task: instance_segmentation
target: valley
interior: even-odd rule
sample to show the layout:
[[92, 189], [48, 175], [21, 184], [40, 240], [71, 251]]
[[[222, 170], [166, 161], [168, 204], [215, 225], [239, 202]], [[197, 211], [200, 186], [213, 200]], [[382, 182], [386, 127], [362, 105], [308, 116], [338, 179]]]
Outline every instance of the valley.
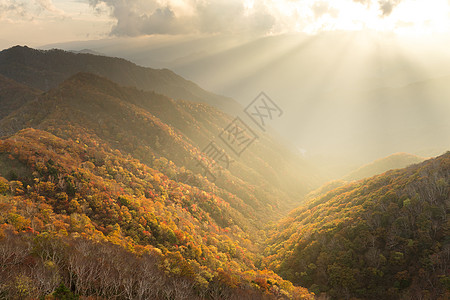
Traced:
[[[0, 51], [0, 299], [245, 299], [446, 299], [449, 295], [449, 254], [450, 152], [428, 158], [401, 153], [381, 159], [331, 181], [313, 161], [301, 155], [272, 130], [265, 132], [252, 125], [258, 139], [243, 153], [235, 156], [223, 139], [218, 138], [244, 109], [232, 99], [214, 94], [166, 69], [143, 68], [123, 59], [53, 49], [47, 51], [18, 46]], [[225, 166], [204, 149], [211, 141], [227, 154], [232, 163]]]

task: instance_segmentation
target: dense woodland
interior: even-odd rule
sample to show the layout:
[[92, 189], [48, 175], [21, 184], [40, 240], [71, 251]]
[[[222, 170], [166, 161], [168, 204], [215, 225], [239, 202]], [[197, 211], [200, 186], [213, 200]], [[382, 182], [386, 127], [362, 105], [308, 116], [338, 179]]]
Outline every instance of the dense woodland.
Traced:
[[[258, 230], [224, 200], [214, 194], [171, 180], [161, 173], [133, 159], [103, 145], [96, 146], [93, 140], [66, 141], [48, 133], [32, 129], [26, 129], [13, 136], [3, 140], [0, 145], [2, 170], [10, 170], [1, 181], [1, 202], [2, 244], [2, 269], [9, 276], [1, 276], [6, 295], [27, 295], [31, 297], [42, 296], [56, 288], [62, 282], [78, 295], [127, 298], [124, 286], [111, 291], [107, 283], [97, 283], [88, 276], [110, 276], [89, 273], [95, 269], [84, 269], [103, 262], [88, 263], [92, 259], [105, 259], [103, 252], [121, 253], [137, 261], [149, 261], [148, 269], [158, 265], [152, 272], [167, 274], [162, 279], [161, 290], [152, 289], [163, 300], [166, 293], [178, 293], [201, 296], [205, 293], [212, 295], [223, 293], [224, 299], [236, 297], [246, 291], [260, 295], [308, 297], [308, 291], [293, 286], [270, 271], [258, 271], [254, 263], [258, 261]], [[61, 247], [65, 249], [86, 247], [86, 260], [76, 261], [82, 265], [70, 266], [71, 260], [80, 257], [70, 251], [63, 251]], [[40, 279], [46, 287], [34, 286], [36, 277], [37, 268], [44, 268], [52, 266], [48, 276]], [[135, 276], [116, 280], [129, 281], [132, 287], [139, 284], [137, 272]], [[111, 261], [111, 272], [122, 272], [121, 268]], [[180, 284], [182, 291], [166, 290]], [[30, 274], [26, 264], [35, 264]], [[144, 299], [148, 291], [142, 291]], [[176, 299], [184, 298], [180, 294]]]
[[[0, 121], [0, 134], [7, 135], [29, 127], [45, 130], [65, 139], [70, 138], [76, 140], [82, 131], [84, 136], [90, 135], [109, 144], [111, 148], [119, 150], [130, 155], [148, 165], [158, 169], [176, 181], [182, 180], [191, 185], [196, 185], [195, 179], [190, 177], [176, 176], [176, 168], [196, 173], [202, 173], [199, 163], [210, 166], [214, 164], [202, 151], [212, 139], [224, 150], [227, 146], [216, 138], [223, 128], [233, 121], [231, 117], [207, 105], [183, 101], [176, 101], [155, 93], [140, 91], [134, 88], [124, 88], [106, 79], [87, 73], [78, 73], [56, 88], [23, 106]], [[228, 154], [234, 162], [227, 169], [218, 164], [215, 173], [217, 178], [216, 185], [236, 195], [252, 205], [251, 211], [260, 211], [262, 216], [267, 215], [267, 208], [278, 207], [285, 210], [299, 202], [297, 198], [319, 183], [317, 176], [309, 176], [308, 171], [313, 169], [269, 137], [261, 134], [257, 144], [239, 158]], [[155, 159], [161, 159], [161, 163], [154, 163]]]
[[449, 274], [450, 254], [449, 221], [448, 216], [450, 205], [450, 152], [442, 156], [404, 169], [392, 171], [367, 179], [347, 184], [337, 183], [338, 188], [323, 191], [294, 211], [272, 228], [267, 244], [263, 266], [273, 269], [284, 278], [291, 280], [295, 284], [301, 284], [317, 294], [325, 293], [333, 298], [398, 299], [445, 299], [449, 297], [450, 279]]
[[[316, 170], [272, 136], [260, 132], [258, 141], [228, 168], [220, 165], [202, 151], [211, 140], [226, 149], [216, 137], [234, 118], [206, 104], [187, 101], [194, 100], [187, 92], [187, 100], [173, 99], [155, 92], [120, 86], [116, 82], [137, 86], [151, 82], [160, 93], [164, 88], [182, 86], [177, 92], [189, 90], [203, 97], [201, 102], [208, 102], [208, 93], [170, 72], [141, 68], [126, 61], [85, 54], [73, 54], [58, 50], [44, 51], [17, 47], [0, 52], [0, 72], [9, 78], [0, 76], [0, 279], [0, 299], [79, 299], [314, 299], [314, 295], [327, 299], [444, 299], [449, 296], [449, 268], [450, 252], [448, 228], [450, 153], [414, 166], [354, 182], [335, 181], [316, 189], [323, 182]], [[199, 169], [199, 162], [213, 169], [218, 178], [214, 182]], [[109, 79], [78, 70], [114, 75]]]

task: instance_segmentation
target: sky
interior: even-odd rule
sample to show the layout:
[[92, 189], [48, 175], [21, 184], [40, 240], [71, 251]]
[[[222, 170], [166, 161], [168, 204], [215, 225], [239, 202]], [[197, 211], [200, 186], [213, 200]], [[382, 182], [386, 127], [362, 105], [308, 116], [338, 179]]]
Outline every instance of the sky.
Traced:
[[325, 31], [355, 31], [368, 29], [406, 35], [427, 35], [437, 33], [447, 33], [450, 29], [450, 0], [297, 0], [242, 0], [104, 0], [0, 0], [0, 47], [4, 48], [17, 44], [27, 45], [37, 47], [45, 44], [84, 40], [91, 40], [120, 37], [135, 37], [153, 35], [207, 35], [228, 34], [245, 35], [254, 37], [296, 32], [306, 33], [312, 35]]

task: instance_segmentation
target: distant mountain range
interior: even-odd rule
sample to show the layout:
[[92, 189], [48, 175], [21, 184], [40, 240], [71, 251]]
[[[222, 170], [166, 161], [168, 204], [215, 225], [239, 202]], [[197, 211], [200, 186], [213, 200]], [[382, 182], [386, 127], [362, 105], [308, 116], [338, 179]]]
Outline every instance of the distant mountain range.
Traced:
[[0, 108], [1, 106], [0, 115], [0, 120], [15, 110], [19, 108], [24, 104], [36, 98], [41, 92], [41, 91], [16, 82], [15, 81], [0, 75]]
[[62, 82], [78, 72], [87, 72], [102, 76], [124, 86], [132, 86], [147, 91], [154, 91], [178, 100], [185, 100], [206, 103], [228, 112], [235, 113], [243, 109], [230, 98], [219, 96], [204, 90], [194, 83], [187, 80], [167, 69], [154, 69], [141, 67], [123, 59], [96, 55], [88, 53], [75, 53], [56, 49], [45, 51], [20, 46], [16, 46], [0, 52], [0, 74], [31, 87], [45, 91], [58, 86]]
[[[0, 192], [5, 201], [0, 214], [0, 238], [8, 235], [8, 240], [21, 245], [29, 232], [58, 244], [63, 248], [78, 243], [80, 236], [88, 243], [91, 237], [102, 244], [93, 250], [108, 249], [111, 244], [119, 245], [126, 255], [147, 254], [162, 267], [152, 265], [151, 272], [163, 272], [162, 278], [173, 283], [160, 286], [159, 290], [145, 290], [147, 299], [163, 299], [165, 293], [182, 292], [195, 299], [206, 293], [249, 297], [275, 299], [278, 295], [308, 299], [313, 296], [305, 289], [294, 286], [273, 273], [258, 269], [257, 264], [265, 225], [299, 204], [306, 193], [322, 180], [307, 163], [293, 153], [276, 138], [260, 131], [254, 144], [239, 156], [230, 151], [226, 140], [218, 138], [235, 118], [205, 103], [210, 100], [208, 93], [169, 71], [140, 68], [123, 60], [85, 54], [75, 54], [57, 50], [45, 52], [22, 47], [16, 47], [0, 53], [0, 73], [11, 77], [0, 76], [0, 103], [3, 113], [0, 120]], [[86, 274], [68, 270], [67, 266], [75, 261], [67, 256], [59, 260], [49, 259], [61, 271], [50, 276], [57, 276], [78, 295], [91, 295], [99, 293], [106, 298], [118, 296], [103, 282], [94, 281], [88, 284]], [[135, 87], [125, 87], [95, 73], [102, 73], [131, 84], [148, 83], [160, 91], [174, 85], [187, 96], [182, 100]], [[0, 294], [21, 295], [6, 273], [38, 281], [35, 275], [19, 268], [0, 271]], [[205, 98], [192, 102], [186, 89], [201, 91]], [[29, 294], [38, 297], [46, 295], [46, 290], [34, 284]], [[206, 150], [211, 141], [217, 147], [221, 158]], [[41, 255], [22, 250], [29, 258], [36, 259]], [[225, 154], [228, 158], [230, 166], [221, 165]], [[23, 207], [24, 202], [34, 212], [31, 216]], [[138, 280], [135, 275], [129, 273], [127, 281]], [[79, 69], [91, 69], [94, 73], [75, 72]], [[117, 293], [123, 293], [125, 287], [119, 283]], [[43, 281], [52, 284], [45, 273]], [[248, 286], [250, 282], [260, 280], [259, 284]], [[96, 256], [91, 265], [99, 263]], [[6, 285], [11, 286], [11, 290], [2, 289]], [[62, 228], [66, 228], [67, 235], [62, 234]], [[18, 265], [27, 263], [18, 259]]]
[[369, 177], [386, 172], [393, 169], [397, 169], [404, 168], [412, 164], [420, 163], [426, 159], [418, 156], [406, 153], [396, 153], [391, 155], [384, 158], [379, 159], [371, 163], [365, 165], [352, 172], [343, 178], [345, 180], [357, 180]]
[[[0, 297], [19, 299], [95, 297], [101, 299], [313, 299], [317, 297], [375, 299], [446, 298], [448, 294], [448, 261], [449, 153], [403, 169], [390, 170], [419, 162], [423, 158], [401, 153], [376, 161], [351, 173], [347, 179], [351, 180], [377, 173], [383, 174], [350, 182], [336, 180], [316, 189], [325, 181], [317, 169], [301, 156], [294, 153], [276, 135], [252, 128], [243, 136], [237, 136], [242, 128], [226, 131], [238, 119], [217, 108], [225, 105], [233, 111], [239, 106], [229, 99], [211, 94], [170, 71], [143, 68], [121, 59], [88, 54], [75, 54], [59, 50], [43, 51], [15, 46], [0, 53], [0, 207]], [[231, 150], [232, 141], [239, 144], [249, 139], [252, 129], [257, 137], [245, 151], [235, 155]]]
[[[233, 120], [229, 116], [205, 105], [182, 101], [176, 101], [153, 92], [145, 92], [132, 88], [124, 88], [108, 80], [89, 73], [79, 73], [66, 80], [58, 87], [47, 92], [27, 103], [0, 121], [0, 135], [9, 135], [30, 127], [47, 131], [61, 137], [74, 139], [73, 134], [78, 135], [82, 132], [93, 134], [113, 147], [130, 154], [151, 166], [154, 159], [164, 157], [179, 166], [198, 173], [203, 171], [198, 166], [197, 157], [209, 158], [200, 152], [213, 140], [223, 149], [227, 149], [227, 145], [216, 136]], [[242, 185], [242, 180], [260, 187], [260, 193], [266, 193], [264, 197], [255, 198], [249, 190], [240, 195], [252, 202], [252, 211], [260, 207], [264, 216], [265, 202], [273, 207], [287, 208], [293, 201], [319, 182], [320, 178], [309, 176], [313, 168], [293, 155], [268, 136], [261, 135], [258, 144], [240, 159], [233, 157], [235, 163], [227, 170], [219, 171], [226, 174], [215, 183], [219, 186], [229, 187]], [[285, 195], [282, 202], [278, 199], [280, 195]]]
[[70, 50], [69, 52], [75, 53], [78, 54], [89, 54], [103, 56], [108, 56], [101, 53], [90, 49], [83, 49], [81, 50]]
[[305, 152], [307, 157], [329, 174], [328, 180], [340, 178], [362, 165], [394, 153], [405, 152], [427, 157], [439, 155], [449, 148], [450, 125], [448, 115], [450, 111], [450, 58], [445, 50], [450, 41], [447, 35], [432, 36], [425, 44], [420, 38], [407, 39], [383, 33], [367, 32], [362, 33], [334, 31], [318, 35], [296, 34], [272, 35], [258, 38], [237, 36], [205, 36], [195, 37], [173, 36], [153, 36], [122, 39], [122, 38], [64, 43], [47, 46], [68, 49], [91, 49], [113, 56], [123, 57], [141, 65], [166, 67], [214, 92], [229, 96], [241, 103], [247, 103], [255, 98], [260, 91], [264, 91], [275, 100], [285, 111], [283, 118], [272, 124], [278, 133]]

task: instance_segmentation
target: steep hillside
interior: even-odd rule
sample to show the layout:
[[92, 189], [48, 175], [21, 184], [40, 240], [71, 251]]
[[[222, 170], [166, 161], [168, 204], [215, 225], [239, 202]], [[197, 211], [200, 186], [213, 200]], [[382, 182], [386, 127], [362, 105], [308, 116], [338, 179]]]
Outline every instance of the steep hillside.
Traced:
[[207, 92], [194, 83], [187, 80], [167, 69], [154, 69], [141, 67], [123, 59], [82, 53], [74, 53], [56, 49], [44, 51], [20, 46], [16, 46], [0, 52], [0, 74], [34, 88], [46, 91], [57, 86], [73, 75], [79, 72], [90, 72], [107, 78], [124, 86], [133, 86], [143, 90], [152, 91], [166, 95], [175, 99], [181, 99], [210, 104], [225, 111], [234, 113], [242, 110], [234, 100]]
[[202, 151], [213, 139], [223, 150], [228, 148], [217, 137], [232, 120], [229, 116], [205, 105], [173, 100], [151, 92], [143, 92], [133, 88], [124, 88], [106, 79], [87, 73], [79, 73], [57, 87], [0, 121], [0, 135], [12, 134], [22, 129], [30, 127], [48, 131], [60, 137], [76, 139], [82, 131], [94, 135], [114, 148], [129, 154], [150, 166], [158, 169], [173, 179], [191, 185], [207, 187], [212, 191], [218, 189], [230, 192], [242, 200], [243, 204], [239, 208], [248, 213], [247, 217], [254, 219], [255, 213], [261, 217], [273, 217], [292, 206], [310, 189], [318, 183], [320, 179], [311, 175], [313, 169], [268, 136], [260, 134], [260, 139], [239, 158], [228, 153], [233, 162], [229, 168], [221, 167], [214, 173], [217, 178], [214, 185], [206, 180], [197, 181], [195, 174], [202, 174], [204, 170], [199, 165], [199, 161], [212, 165], [211, 159]]
[[[202, 189], [169, 179], [166, 175], [110, 147], [95, 136], [74, 127], [74, 139], [62, 139], [44, 131], [25, 129], [10, 137], [0, 140], [0, 270], [0, 296], [8, 298], [40, 298], [55, 290], [62, 283], [60, 292], [110, 299], [116, 297], [120, 299], [195, 299], [205, 297], [213, 299], [248, 299], [311, 298], [305, 289], [295, 287], [272, 272], [259, 270], [255, 265], [258, 260], [258, 229], [236, 209], [229, 204], [235, 197], [229, 194], [212, 193]], [[118, 257], [124, 257], [130, 266], [123, 265]], [[63, 251], [71, 246], [71, 251]]]
[[389, 170], [396, 169], [404, 168], [410, 165], [422, 162], [425, 158], [410, 154], [406, 153], [396, 153], [391, 155], [373, 162], [365, 165], [352, 172], [342, 179], [349, 181], [353, 180], [357, 180], [369, 177], [379, 174], [383, 173]]
[[[227, 151], [233, 163], [227, 168], [219, 165], [204, 148], [212, 141], [225, 150], [227, 146], [218, 137], [234, 119], [209, 105], [172, 99], [154, 92], [121, 86], [105, 78], [89, 73], [77, 73], [50, 90], [41, 92], [2, 77], [2, 92], [15, 91], [9, 102], [3, 101], [2, 106], [14, 105], [0, 122], [0, 196], [0, 297], [26, 299], [45, 297], [51, 294], [59, 297], [90, 296], [108, 299], [311, 299], [312, 295], [305, 289], [294, 286], [271, 271], [259, 268], [265, 224], [276, 219], [293, 206], [320, 180], [309, 172], [311, 168], [272, 137], [259, 133], [254, 145], [239, 157]], [[203, 164], [218, 177], [212, 180], [198, 164]], [[120, 256], [131, 262], [129, 266], [121, 264]], [[23, 101], [17, 95], [33, 95]], [[19, 72], [23, 66], [17, 65], [13, 72]]]
[[441, 156], [407, 168], [390, 171], [384, 174], [344, 185], [318, 196], [292, 212], [275, 226], [269, 236], [263, 264], [295, 284], [301, 284], [317, 294], [324, 292], [333, 299], [351, 298], [370, 299], [447, 299], [450, 295], [449, 253], [450, 249], [449, 231], [450, 183], [450, 151]]
[[38, 90], [30, 88], [15, 81], [0, 75], [0, 120], [15, 110], [19, 108], [24, 104], [32, 100], [38, 96], [41, 92]]

